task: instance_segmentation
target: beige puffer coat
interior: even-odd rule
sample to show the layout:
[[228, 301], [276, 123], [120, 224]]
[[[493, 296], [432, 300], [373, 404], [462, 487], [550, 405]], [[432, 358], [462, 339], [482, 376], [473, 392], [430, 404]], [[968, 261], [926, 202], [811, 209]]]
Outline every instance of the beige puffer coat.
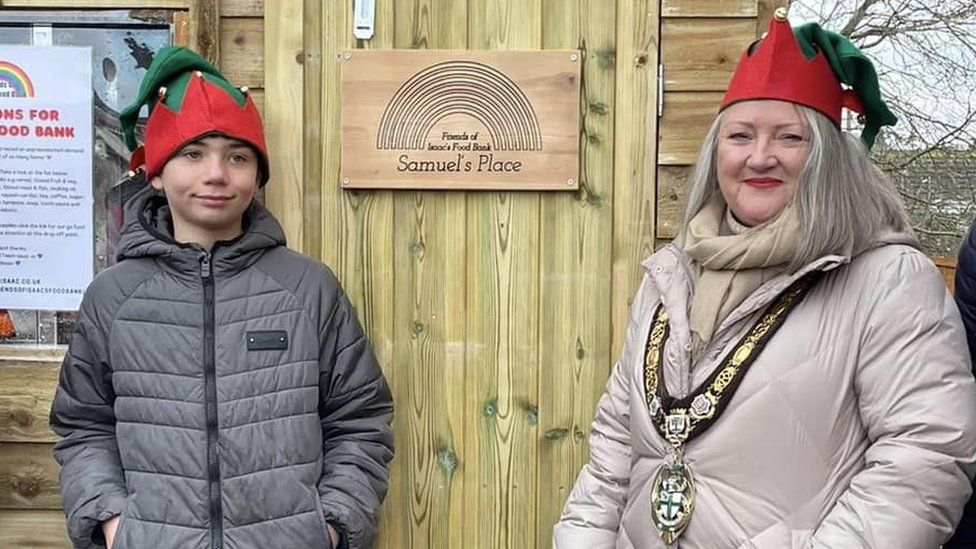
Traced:
[[670, 394], [680, 398], [699, 385], [777, 295], [793, 281], [814, 268], [828, 271], [791, 314], [746, 374], [727, 409], [709, 430], [686, 445], [685, 462], [696, 476], [697, 502], [688, 528], [672, 547], [684, 549], [776, 548], [933, 549], [949, 537], [971, 492], [969, 481], [976, 468], [976, 392], [961, 320], [937, 270], [921, 252], [910, 246], [890, 243], [851, 257], [824, 257], [792, 275], [782, 275], [761, 287], [720, 324], [699, 363], [690, 367], [688, 311], [695, 281], [691, 260], [672, 244], [645, 260], [646, 274], [633, 304], [625, 348], [598, 406], [590, 440], [590, 460], [580, 474], [553, 535], [556, 549], [665, 548], [651, 520], [650, 492], [653, 478], [667, 451], [667, 443], [652, 427], [643, 390], [643, 352], [655, 307], [662, 301], [669, 313], [671, 334], [664, 350], [665, 374]]

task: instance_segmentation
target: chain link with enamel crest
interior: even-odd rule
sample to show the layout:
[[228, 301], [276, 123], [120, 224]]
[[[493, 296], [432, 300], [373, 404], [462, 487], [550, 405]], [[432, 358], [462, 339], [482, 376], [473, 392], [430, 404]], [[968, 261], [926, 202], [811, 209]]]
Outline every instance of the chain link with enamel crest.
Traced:
[[659, 434], [670, 443], [672, 451], [657, 473], [651, 491], [652, 518], [663, 540], [669, 544], [673, 543], [687, 526], [694, 508], [696, 489], [693, 475], [683, 460], [684, 445], [707, 430], [724, 411], [746, 372], [771, 338], [782, 325], [790, 311], [794, 308], [822, 275], [821, 271], [814, 271], [800, 278], [783, 291], [701, 385], [685, 397], [678, 399], [668, 394], [664, 377], [663, 362], [664, 347], [669, 335], [668, 315], [662, 303], [657, 307], [647, 342], [644, 365], [645, 396], [652, 422]]

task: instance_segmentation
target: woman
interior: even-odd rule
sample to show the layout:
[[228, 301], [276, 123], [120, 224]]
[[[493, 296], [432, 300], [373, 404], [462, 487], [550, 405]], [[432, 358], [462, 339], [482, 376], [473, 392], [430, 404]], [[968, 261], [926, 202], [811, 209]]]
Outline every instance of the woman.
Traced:
[[741, 58], [718, 116], [708, 133], [692, 177], [688, 212], [679, 238], [644, 261], [646, 273], [633, 305], [626, 344], [598, 407], [590, 441], [590, 461], [581, 472], [554, 533], [554, 548], [605, 548], [935, 548], [949, 537], [969, 495], [976, 451], [976, 392], [960, 317], [934, 265], [921, 253], [893, 186], [870, 161], [865, 146], [839, 130], [842, 105], [864, 113], [866, 124], [861, 138], [870, 146], [880, 126], [895, 122], [881, 100], [873, 67], [848, 40], [810, 24], [792, 31], [781, 9], [771, 23], [767, 38]]

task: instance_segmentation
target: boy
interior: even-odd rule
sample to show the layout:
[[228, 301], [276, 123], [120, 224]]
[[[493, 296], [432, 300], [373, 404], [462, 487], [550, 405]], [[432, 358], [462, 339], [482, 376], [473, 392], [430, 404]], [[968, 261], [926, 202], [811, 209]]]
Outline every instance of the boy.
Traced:
[[119, 264], [98, 275], [86, 292], [51, 411], [51, 426], [62, 438], [53, 451], [62, 468], [60, 484], [69, 535], [75, 547], [152, 548], [364, 548], [372, 544], [392, 456], [392, 403], [389, 389], [351, 306], [332, 273], [319, 262], [286, 249], [282, 229], [267, 210], [251, 199], [268, 178], [268, 162], [260, 117], [245, 90], [234, 89], [212, 65], [185, 48], [168, 47], [157, 53], [142, 83], [137, 101], [120, 115], [130, 150], [135, 148], [134, 124], [143, 103], [151, 107], [144, 144], [133, 153], [133, 166], [142, 166], [150, 186], [130, 201], [119, 245]]

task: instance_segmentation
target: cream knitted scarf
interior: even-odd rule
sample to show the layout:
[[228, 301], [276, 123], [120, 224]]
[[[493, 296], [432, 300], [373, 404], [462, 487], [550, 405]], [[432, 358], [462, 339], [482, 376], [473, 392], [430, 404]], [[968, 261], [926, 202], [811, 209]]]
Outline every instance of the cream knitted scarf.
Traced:
[[761, 285], [784, 271], [793, 257], [801, 236], [800, 221], [792, 204], [787, 206], [780, 215], [768, 222], [734, 234], [728, 224], [736, 224], [734, 219], [726, 223], [727, 207], [721, 195], [717, 194], [691, 219], [686, 232], [684, 250], [695, 262], [700, 274], [691, 305], [690, 320], [692, 335], [693, 357], [695, 361], [711, 339], [716, 326]]

